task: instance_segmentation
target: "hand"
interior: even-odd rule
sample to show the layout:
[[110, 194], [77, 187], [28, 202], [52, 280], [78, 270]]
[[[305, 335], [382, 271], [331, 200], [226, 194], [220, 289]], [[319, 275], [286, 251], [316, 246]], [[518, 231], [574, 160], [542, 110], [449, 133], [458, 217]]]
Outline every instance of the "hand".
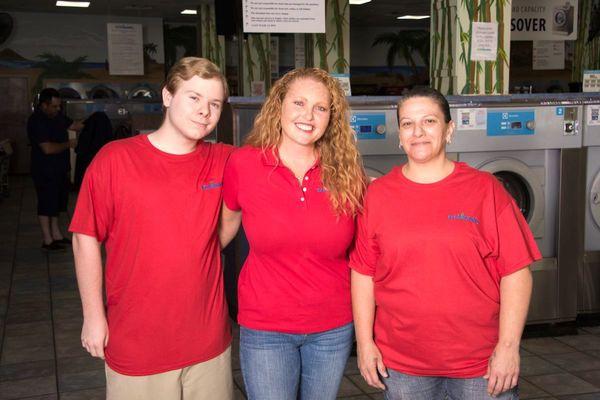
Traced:
[[383, 362], [381, 353], [373, 341], [370, 341], [369, 343], [361, 345], [359, 344], [357, 348], [358, 360], [358, 366], [362, 376], [369, 385], [378, 389], [385, 390], [385, 386], [380, 379], [379, 375], [387, 378], [388, 376], [386, 368]]
[[94, 319], [84, 319], [81, 336], [82, 345], [92, 356], [104, 359], [104, 348], [108, 345], [109, 334], [108, 325], [105, 317], [104, 316]]
[[74, 121], [69, 127], [68, 129], [70, 130], [79, 131], [83, 129], [84, 125], [82, 121], [78, 120], [79, 121]]
[[488, 386], [487, 390], [489, 395], [494, 397], [516, 386], [518, 382], [520, 362], [519, 349], [519, 345], [509, 345], [509, 346], [498, 344], [489, 360], [488, 369], [484, 377], [488, 382]]

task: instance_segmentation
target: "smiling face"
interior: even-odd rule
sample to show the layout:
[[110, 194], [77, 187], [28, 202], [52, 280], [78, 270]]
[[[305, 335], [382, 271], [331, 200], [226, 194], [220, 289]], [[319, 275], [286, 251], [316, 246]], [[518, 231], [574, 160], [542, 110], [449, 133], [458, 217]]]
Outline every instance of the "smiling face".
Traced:
[[166, 120], [178, 135], [189, 141], [197, 141], [210, 134], [217, 124], [220, 117], [225, 95], [222, 82], [218, 78], [204, 79], [196, 75], [188, 80], [181, 80], [174, 94], [165, 88], [163, 92], [163, 103], [166, 109]]
[[281, 124], [282, 132], [281, 145], [286, 145], [293, 144], [305, 146], [313, 146], [323, 136], [327, 129], [329, 123], [331, 112], [331, 97], [327, 88], [324, 84], [313, 79], [307, 78], [299, 78], [291, 83], [285, 96], [282, 103], [281, 114]]
[[453, 120], [447, 123], [444, 118], [444, 113], [438, 104], [432, 99], [425, 97], [414, 97], [406, 100], [402, 103], [398, 111], [399, 119], [399, 135], [400, 143], [407, 154], [410, 161], [420, 163], [426, 163], [433, 160], [438, 160], [445, 157], [445, 148], [446, 144], [450, 139], [454, 130], [454, 125]]

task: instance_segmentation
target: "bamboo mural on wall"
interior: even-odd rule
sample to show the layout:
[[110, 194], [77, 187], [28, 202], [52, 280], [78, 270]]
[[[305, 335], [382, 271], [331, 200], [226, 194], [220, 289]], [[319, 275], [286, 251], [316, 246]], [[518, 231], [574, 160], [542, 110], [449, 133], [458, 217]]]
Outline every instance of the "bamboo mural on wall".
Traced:
[[[445, 94], [500, 94], [508, 92], [508, 81], [504, 78], [508, 76], [510, 45], [510, 31], [504, 28], [504, 22], [510, 20], [511, 11], [509, 0], [432, 0], [431, 37], [431, 58], [432, 62], [430, 70], [431, 85]], [[471, 43], [473, 32], [473, 22], [493, 22], [498, 24], [498, 46], [496, 61], [477, 61], [471, 60]]]
[[270, 34], [248, 34], [246, 39], [244, 39], [244, 72], [243, 95], [248, 96], [252, 95], [252, 88], [253, 82], [264, 82], [265, 94], [267, 94], [271, 86], [270, 57], [271, 59], [270, 48]]
[[583, 70], [596, 70], [600, 69], [600, 42], [599, 23], [598, 19], [600, 16], [600, 1], [596, 0], [581, 0], [579, 4], [578, 33], [578, 37], [575, 43], [573, 66], [571, 79], [575, 82], [582, 82]]
[[199, 7], [200, 21], [199, 25], [201, 32], [202, 47], [201, 52], [202, 57], [206, 58], [218, 65], [221, 70], [225, 72], [225, 40], [223, 36], [217, 36], [216, 27], [215, 8], [214, 4], [204, 4]]
[[349, 15], [350, 9], [349, 4], [349, 0], [325, 0], [326, 20], [326, 33], [311, 34], [307, 34], [306, 47], [305, 53], [306, 57], [306, 65], [318, 67], [332, 73], [349, 73]]

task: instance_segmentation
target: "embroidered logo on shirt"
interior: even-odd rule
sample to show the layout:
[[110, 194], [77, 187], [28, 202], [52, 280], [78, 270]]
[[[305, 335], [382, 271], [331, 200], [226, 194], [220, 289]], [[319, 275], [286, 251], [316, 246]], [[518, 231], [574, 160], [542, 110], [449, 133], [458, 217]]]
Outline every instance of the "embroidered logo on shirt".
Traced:
[[477, 218], [470, 216], [463, 214], [465, 213], [459, 213], [461, 214], [451, 215], [453, 214], [448, 215], [448, 219], [451, 220], [462, 220], [470, 222], [475, 224], [479, 224], [480, 222]]
[[222, 187], [222, 182], [211, 182], [203, 184], [201, 186], [202, 191], [203, 190], [209, 190], [217, 188]]
[[316, 190], [316, 192], [320, 193], [327, 192], [329, 192], [327, 191], [329, 190], [324, 187], [318, 187]]

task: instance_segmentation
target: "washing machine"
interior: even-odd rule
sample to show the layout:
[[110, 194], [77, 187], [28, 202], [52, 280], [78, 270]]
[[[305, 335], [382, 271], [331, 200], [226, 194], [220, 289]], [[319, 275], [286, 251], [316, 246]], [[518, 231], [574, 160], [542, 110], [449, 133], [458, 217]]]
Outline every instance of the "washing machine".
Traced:
[[578, 267], [576, 251], [566, 240], [570, 230], [577, 230], [576, 223], [567, 204], [573, 201], [569, 191], [569, 174], [576, 174], [567, 164], [571, 158], [569, 150], [579, 151], [583, 139], [577, 122], [582, 112], [582, 106], [563, 102], [556, 105], [548, 105], [547, 99], [535, 101], [529, 98], [521, 103], [514, 96], [471, 104], [451, 104], [453, 119], [457, 125], [457, 130], [452, 144], [446, 149], [457, 154], [456, 158], [478, 169], [492, 173], [513, 197], [530, 227], [544, 259], [531, 265], [534, 283], [532, 299], [528, 319], [529, 323], [556, 322], [574, 320], [576, 316], [576, 272]]
[[351, 110], [350, 117], [350, 124], [356, 135], [358, 147], [362, 157], [365, 170], [369, 178], [376, 178], [388, 173], [395, 166], [400, 165], [406, 162], [406, 155], [399, 145], [398, 130], [397, 105], [399, 98], [393, 96], [387, 97], [350, 97], [349, 102]]
[[600, 313], [600, 97], [584, 106], [584, 113], [583, 142], [586, 152], [586, 187], [583, 205], [585, 212], [583, 260], [580, 266], [578, 285], [578, 310], [579, 314]]

